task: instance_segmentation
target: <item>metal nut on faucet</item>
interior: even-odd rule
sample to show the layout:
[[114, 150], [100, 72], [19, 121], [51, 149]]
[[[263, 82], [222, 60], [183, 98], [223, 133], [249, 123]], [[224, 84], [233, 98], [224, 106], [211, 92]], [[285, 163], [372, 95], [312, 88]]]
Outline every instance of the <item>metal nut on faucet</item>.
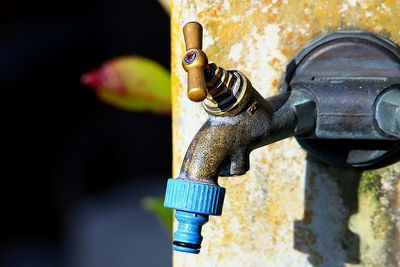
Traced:
[[391, 136], [400, 137], [400, 91], [398, 88], [394, 88], [387, 91], [382, 94], [378, 99], [375, 109], [375, 119], [378, 126], [382, 131]]

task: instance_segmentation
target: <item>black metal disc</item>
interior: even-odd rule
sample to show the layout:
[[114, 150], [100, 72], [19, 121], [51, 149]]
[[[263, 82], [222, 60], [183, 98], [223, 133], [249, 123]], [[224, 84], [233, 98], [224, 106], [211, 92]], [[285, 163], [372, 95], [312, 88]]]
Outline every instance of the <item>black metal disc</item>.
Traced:
[[[302, 50], [288, 66], [282, 88], [286, 91], [295, 90], [304, 85], [311, 94], [318, 95], [321, 102], [331, 97], [355, 106], [355, 110], [363, 108], [364, 103], [372, 110], [375, 97], [387, 88], [400, 84], [400, 50], [398, 46], [383, 37], [365, 31], [344, 31], [334, 33], [324, 36], [313, 42]], [[318, 118], [316, 128], [313, 133], [295, 137], [300, 145], [311, 154], [321, 160], [330, 164], [339, 166], [366, 167], [370, 168], [387, 164], [397, 160], [400, 141], [392, 137], [379, 138], [380, 130], [374, 124], [373, 111], [371, 115], [359, 122], [365, 125], [349, 125], [353, 122], [346, 120], [339, 121], [337, 130], [334, 125], [335, 120], [333, 113], [330, 126], [323, 128], [325, 118]], [[358, 139], [351, 135], [354, 128], [359, 126], [360, 130], [370, 127], [372, 134], [362, 136]], [[342, 99], [335, 95], [338, 91], [336, 83], [343, 82], [343, 88], [340, 92]], [[311, 84], [316, 81], [320, 81], [319, 85]], [[338, 102], [337, 109], [342, 108]], [[370, 99], [362, 99], [361, 95]], [[322, 113], [328, 111], [318, 110]], [[360, 92], [360, 90], [370, 90]]]

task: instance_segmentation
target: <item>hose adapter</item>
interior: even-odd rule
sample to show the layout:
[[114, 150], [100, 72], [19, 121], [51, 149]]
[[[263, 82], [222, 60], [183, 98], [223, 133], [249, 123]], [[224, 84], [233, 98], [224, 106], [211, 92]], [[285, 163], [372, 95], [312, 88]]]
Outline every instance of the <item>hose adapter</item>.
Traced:
[[208, 221], [208, 215], [215, 215], [217, 216], [221, 215], [225, 193], [225, 188], [216, 185], [206, 184], [179, 179], [169, 179], [167, 185], [164, 207], [176, 209], [175, 217], [179, 223], [177, 231], [174, 234], [173, 249], [177, 251], [199, 254], [202, 240], [201, 231], [202, 226]]

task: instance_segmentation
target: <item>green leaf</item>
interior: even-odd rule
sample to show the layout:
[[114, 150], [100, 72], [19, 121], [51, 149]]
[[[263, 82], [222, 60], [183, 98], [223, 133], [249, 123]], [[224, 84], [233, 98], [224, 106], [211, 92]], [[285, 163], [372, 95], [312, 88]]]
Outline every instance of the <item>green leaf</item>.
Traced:
[[164, 207], [163, 202], [165, 201], [161, 198], [153, 197], [147, 197], [142, 200], [142, 206], [145, 210], [149, 211], [155, 215], [159, 221], [168, 231], [168, 232], [172, 233], [173, 225], [173, 213], [172, 209], [168, 209]]
[[98, 69], [89, 72], [81, 77], [82, 83], [92, 88], [96, 93], [99, 99], [106, 103], [121, 109], [132, 111], [150, 111], [156, 113], [169, 114], [171, 111], [171, 95], [170, 74], [166, 69], [156, 62], [149, 59], [137, 56], [126, 56], [113, 59], [106, 62]]

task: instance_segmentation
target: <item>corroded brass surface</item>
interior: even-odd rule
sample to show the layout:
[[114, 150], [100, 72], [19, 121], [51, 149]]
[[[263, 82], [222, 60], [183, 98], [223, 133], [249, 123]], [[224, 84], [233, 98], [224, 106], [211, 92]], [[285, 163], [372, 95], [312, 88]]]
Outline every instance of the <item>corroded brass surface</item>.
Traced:
[[[280, 94], [267, 99], [262, 98], [257, 91], [253, 89], [251, 97], [246, 106], [241, 113], [230, 116], [210, 116], [195, 136], [191, 144], [188, 149], [182, 164], [181, 172], [178, 178], [191, 180], [204, 183], [216, 184], [218, 176], [228, 176], [241, 175], [247, 172], [249, 168], [249, 155], [251, 151], [257, 148], [283, 139], [295, 135], [296, 125], [300, 122], [296, 115], [296, 103], [303, 100], [307, 96], [297, 92], [291, 94], [287, 93]], [[315, 107], [311, 101], [310, 110], [310, 117], [314, 114], [313, 108]], [[308, 130], [313, 127], [314, 123], [311, 123], [303, 132]]]

